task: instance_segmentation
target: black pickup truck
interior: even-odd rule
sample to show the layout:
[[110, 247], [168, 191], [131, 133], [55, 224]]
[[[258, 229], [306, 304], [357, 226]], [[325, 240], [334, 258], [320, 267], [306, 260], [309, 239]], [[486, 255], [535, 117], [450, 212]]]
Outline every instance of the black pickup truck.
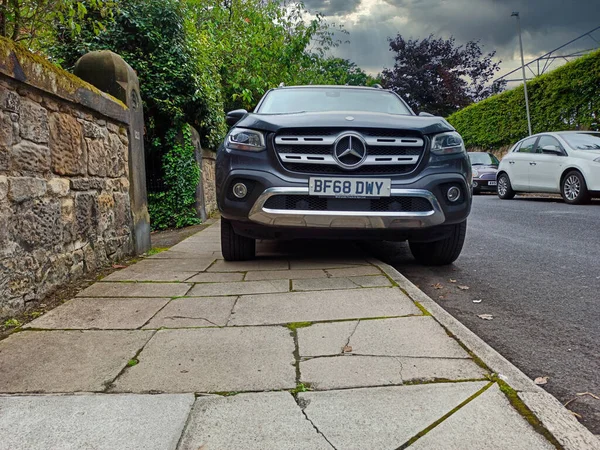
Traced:
[[294, 239], [307, 238], [408, 241], [413, 255], [421, 263], [435, 265], [451, 264], [459, 256], [465, 239], [467, 218], [471, 208], [471, 166], [461, 137], [445, 119], [424, 113], [416, 115], [401, 97], [390, 91], [375, 87], [327, 86], [298, 86], [273, 89], [267, 92], [252, 113], [242, 110], [231, 111], [227, 116], [227, 123], [232, 127], [217, 154], [216, 174], [217, 198], [221, 214], [222, 252], [226, 260], [245, 260], [255, 257], [255, 239]]

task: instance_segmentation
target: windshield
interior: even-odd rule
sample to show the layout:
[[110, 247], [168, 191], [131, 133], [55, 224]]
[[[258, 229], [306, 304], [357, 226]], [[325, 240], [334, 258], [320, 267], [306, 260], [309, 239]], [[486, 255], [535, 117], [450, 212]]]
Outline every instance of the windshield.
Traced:
[[600, 150], [600, 133], [565, 133], [560, 135], [569, 145], [572, 149], [579, 150]]
[[472, 165], [499, 165], [498, 159], [494, 156], [487, 153], [469, 153], [469, 157]]
[[261, 114], [284, 114], [304, 112], [329, 112], [334, 111], [347, 112], [354, 111], [395, 114], [400, 115], [411, 115], [410, 111], [397, 96], [389, 92], [373, 89], [327, 88], [293, 88], [291, 89], [279, 89], [269, 92], [257, 112]]

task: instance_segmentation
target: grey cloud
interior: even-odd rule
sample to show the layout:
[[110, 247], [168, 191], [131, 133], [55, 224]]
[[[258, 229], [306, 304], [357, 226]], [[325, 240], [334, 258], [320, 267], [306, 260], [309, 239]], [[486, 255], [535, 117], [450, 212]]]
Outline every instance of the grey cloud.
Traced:
[[[454, 36], [459, 44], [472, 40], [480, 40], [486, 51], [496, 50], [498, 57], [504, 61], [503, 68], [508, 69], [516, 66], [517, 47], [515, 19], [510, 17], [512, 11], [519, 11], [521, 16], [525, 54], [539, 56], [600, 25], [600, 1], [594, 0], [384, 0], [385, 4], [374, 10], [370, 16], [361, 16], [356, 23], [347, 23], [346, 28], [350, 33], [350, 45], [342, 46], [335, 50], [336, 55], [354, 60], [358, 65], [374, 73], [393, 64], [393, 57], [389, 50], [387, 39], [400, 33], [403, 37], [420, 39], [432, 34], [443, 37]], [[596, 42], [590, 39], [580, 42], [579, 48], [598, 46]], [[594, 35], [600, 41], [600, 30]], [[344, 14], [340, 13], [336, 21], [343, 18]], [[572, 46], [568, 50], [578, 49]]]
[[360, 4], [362, 0], [305, 0], [304, 3], [309, 10], [321, 13], [327, 15], [342, 15], [354, 12]]

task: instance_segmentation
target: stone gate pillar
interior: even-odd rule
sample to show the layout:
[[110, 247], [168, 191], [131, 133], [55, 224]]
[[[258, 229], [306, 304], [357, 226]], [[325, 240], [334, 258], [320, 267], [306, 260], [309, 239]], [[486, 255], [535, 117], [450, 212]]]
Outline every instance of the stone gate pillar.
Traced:
[[146, 177], [144, 147], [144, 120], [138, 78], [133, 69], [118, 55], [110, 51], [95, 51], [82, 56], [75, 65], [75, 75], [123, 102], [129, 109], [128, 133], [129, 139], [129, 155], [128, 159], [129, 171], [131, 210], [133, 217], [133, 233], [135, 249], [138, 255], [151, 249], [150, 234], [150, 223], [147, 205]]

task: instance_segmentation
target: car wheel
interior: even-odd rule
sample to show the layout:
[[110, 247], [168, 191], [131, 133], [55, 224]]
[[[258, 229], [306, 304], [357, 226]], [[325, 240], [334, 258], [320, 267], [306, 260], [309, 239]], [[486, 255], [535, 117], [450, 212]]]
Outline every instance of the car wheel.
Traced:
[[409, 241], [409, 246], [412, 254], [419, 263], [427, 265], [448, 265], [454, 262], [459, 256], [462, 250], [465, 240], [467, 225], [467, 221], [454, 225], [452, 232], [448, 237], [438, 241], [422, 243]]
[[506, 173], [502, 173], [498, 178], [497, 187], [497, 194], [500, 199], [512, 199], [516, 194], [512, 187], [509, 177]]
[[569, 204], [584, 204], [589, 202], [591, 198], [583, 175], [577, 171], [570, 171], [564, 178], [561, 185], [561, 193], [565, 202]]
[[221, 247], [223, 256], [226, 261], [241, 261], [250, 260], [255, 258], [255, 253], [256, 243], [255, 239], [249, 238], [236, 233], [230, 221], [221, 218]]

